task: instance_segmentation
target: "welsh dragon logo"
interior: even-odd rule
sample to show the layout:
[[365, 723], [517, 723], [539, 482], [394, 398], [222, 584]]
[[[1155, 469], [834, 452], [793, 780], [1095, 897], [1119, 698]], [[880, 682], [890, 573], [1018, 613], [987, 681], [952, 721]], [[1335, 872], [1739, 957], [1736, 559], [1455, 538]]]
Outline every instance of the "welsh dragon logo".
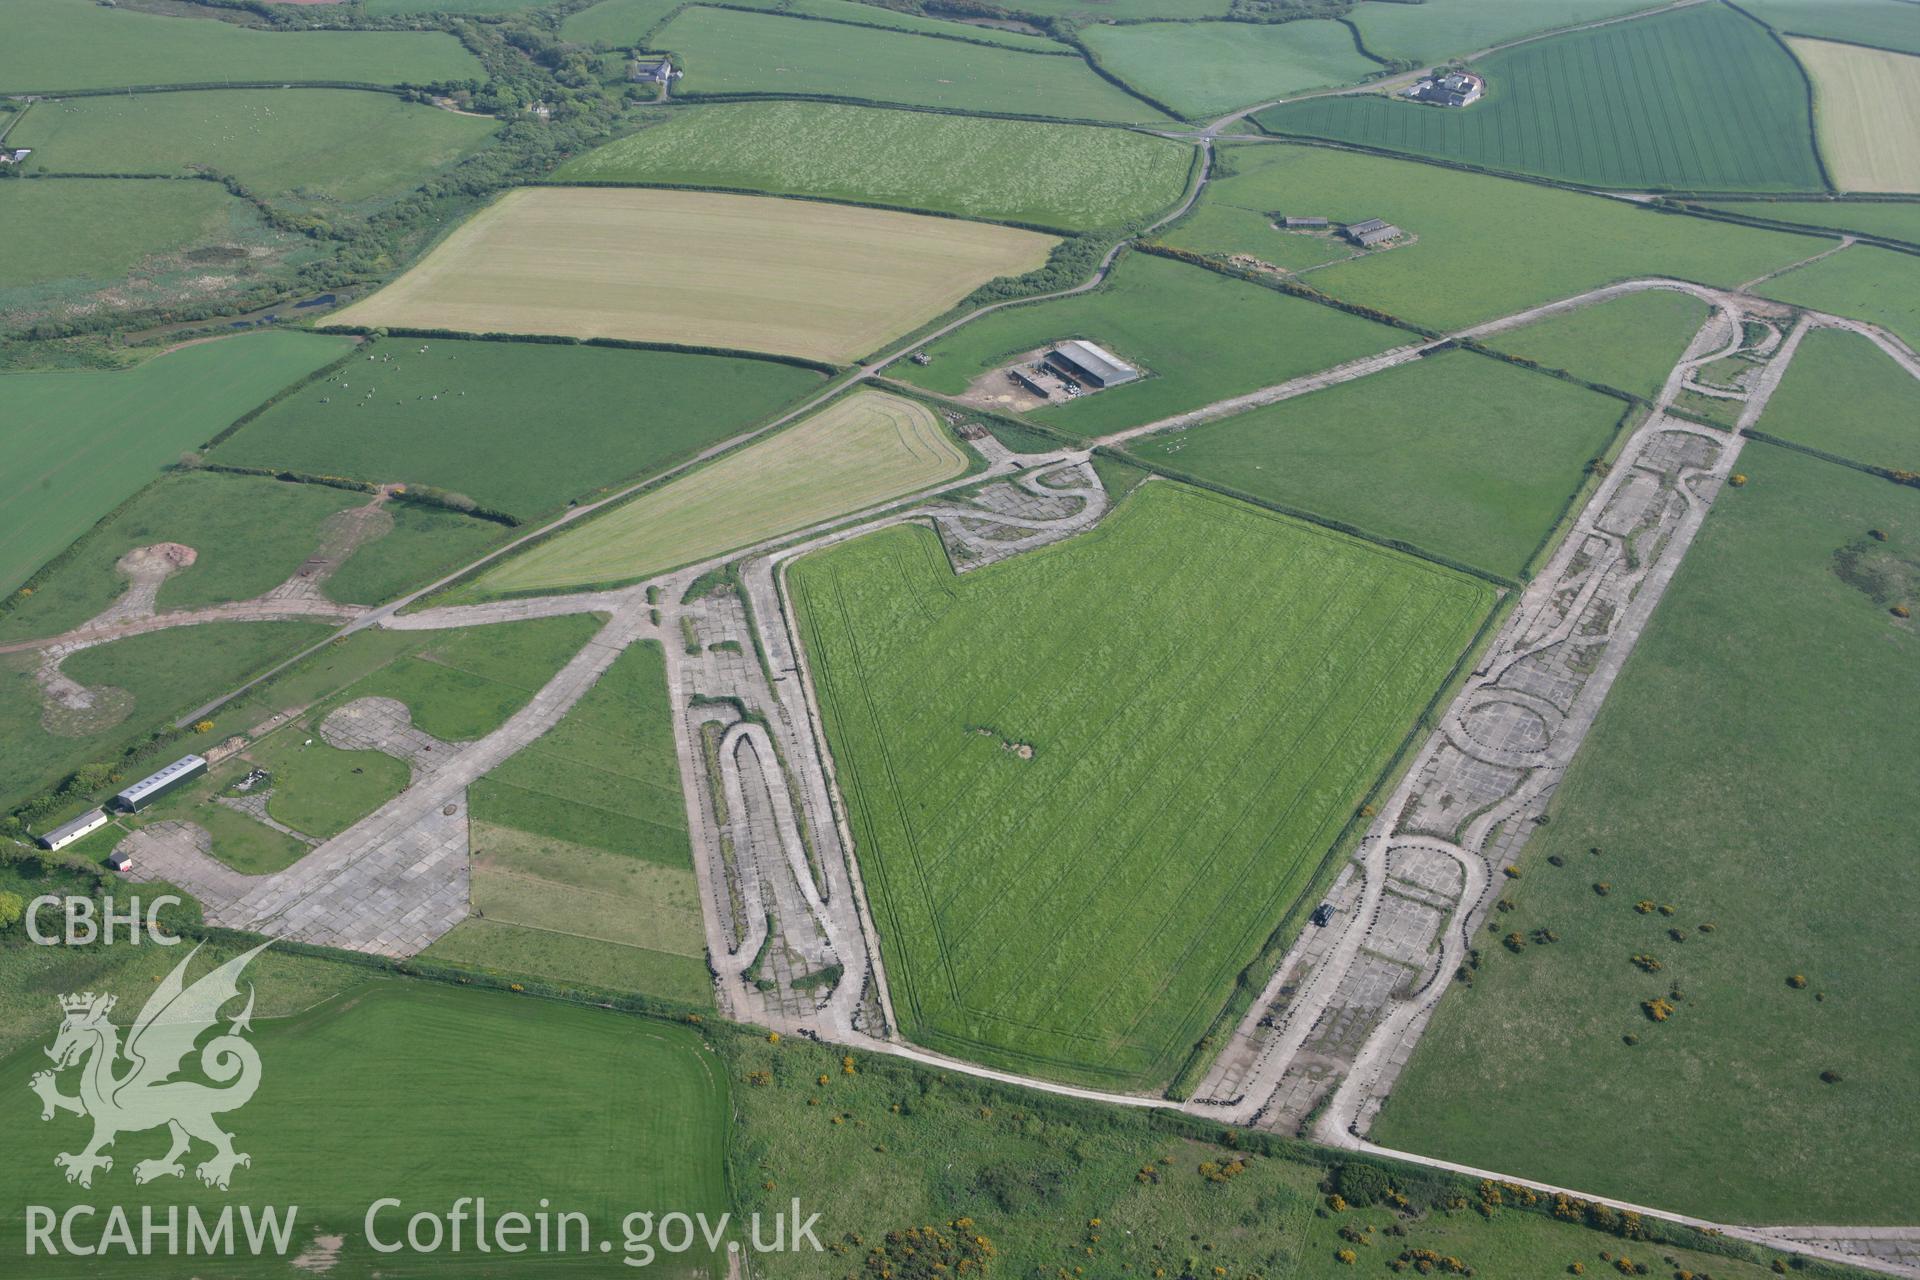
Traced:
[[[29, 1085], [43, 1102], [43, 1121], [64, 1110], [94, 1120], [93, 1137], [83, 1150], [54, 1157], [69, 1181], [90, 1188], [95, 1171], [112, 1171], [113, 1159], [102, 1153], [121, 1135], [166, 1126], [172, 1145], [162, 1158], [141, 1160], [132, 1168], [136, 1184], [185, 1174], [181, 1160], [196, 1140], [213, 1147], [213, 1155], [195, 1168], [200, 1182], [226, 1191], [236, 1165], [250, 1165], [250, 1156], [238, 1151], [214, 1117], [246, 1105], [258, 1087], [262, 1068], [255, 1048], [243, 1038], [250, 1029], [254, 1000], [250, 984], [245, 1008], [198, 1051], [199, 1071], [212, 1085], [178, 1077], [202, 1036], [216, 1027], [221, 1009], [240, 995], [238, 977], [247, 964], [269, 944], [263, 944], [211, 970], [189, 987], [184, 978], [198, 946], [158, 984], [121, 1043], [121, 1032], [109, 1019], [116, 997], [89, 993], [60, 996], [64, 1020], [48, 1052], [55, 1069], [36, 1073]], [[81, 1071], [77, 1096], [59, 1093], [56, 1075], [75, 1066]]]

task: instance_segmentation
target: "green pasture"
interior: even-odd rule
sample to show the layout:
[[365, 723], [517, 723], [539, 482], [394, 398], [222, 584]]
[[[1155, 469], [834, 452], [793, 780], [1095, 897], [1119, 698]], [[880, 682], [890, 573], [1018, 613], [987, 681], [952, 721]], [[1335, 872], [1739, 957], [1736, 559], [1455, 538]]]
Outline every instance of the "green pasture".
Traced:
[[[198, 555], [192, 564], [165, 577], [155, 604], [160, 611], [197, 608], [256, 598], [290, 578], [325, 543], [344, 512], [367, 505], [369, 495], [329, 487], [207, 472], [170, 473], [140, 493], [127, 507], [87, 535], [49, 579], [0, 617], [0, 641], [51, 636], [86, 622], [118, 599], [130, 585], [116, 564], [130, 550], [171, 542], [191, 547]], [[443, 521], [433, 512], [426, 523], [393, 519], [389, 530], [359, 545], [346, 563], [362, 557], [378, 562], [361, 580], [423, 581], [432, 569], [446, 566], [449, 551], [479, 550], [474, 533], [489, 541], [500, 528], [459, 516]], [[355, 602], [330, 580], [321, 589], [330, 598]], [[380, 597], [367, 595], [356, 602], [375, 603]], [[375, 519], [375, 532], [390, 522]]]
[[1627, 406], [1576, 385], [1468, 352], [1433, 356], [1217, 422], [1133, 441], [1127, 447], [1137, 460], [1338, 522], [1511, 578], [1525, 574], [1581, 483], [1587, 463], [1605, 453]]
[[[1257, 1276], [1318, 1280], [1385, 1274], [1403, 1252], [1418, 1249], [1457, 1259], [1483, 1280], [1534, 1280], [1581, 1265], [1588, 1274], [1614, 1273], [1600, 1253], [1649, 1262], [1662, 1277], [1679, 1271], [1722, 1280], [1769, 1280], [1764, 1254], [1745, 1244], [1678, 1233], [1683, 1243], [1629, 1241], [1537, 1212], [1446, 1207], [1459, 1195], [1478, 1204], [1477, 1183], [1409, 1165], [1387, 1165], [1389, 1183], [1409, 1201], [1405, 1214], [1384, 1202], [1331, 1211], [1325, 1198], [1337, 1185], [1359, 1195], [1334, 1153], [1254, 1133], [1225, 1142], [1219, 1130], [1162, 1112], [1106, 1107], [1007, 1088], [877, 1055], [857, 1054], [847, 1075], [839, 1047], [735, 1032], [718, 1040], [732, 1073], [736, 1122], [729, 1137], [740, 1212], [771, 1212], [796, 1194], [821, 1217], [819, 1234], [828, 1251], [782, 1257], [783, 1280], [844, 1280], [850, 1254], [883, 1242], [892, 1230], [946, 1225], [964, 1216], [995, 1250], [987, 1274], [1119, 1276]], [[1338, 1258], [1341, 1249], [1355, 1251], [1358, 1269]]]
[[1058, 53], [1066, 51], [1060, 43], [1044, 36], [932, 17], [853, 0], [764, 0], [760, 3], [751, 6], [776, 12], [828, 20], [987, 43], [1031, 51]]
[[[1416, 340], [1414, 335], [1181, 262], [1136, 252], [1122, 260], [1102, 290], [1063, 299], [1005, 310], [970, 323], [928, 348], [931, 365], [898, 364], [891, 372], [931, 390], [958, 395], [973, 380], [1022, 353], [1074, 336], [1094, 341], [1148, 372], [1142, 380], [1034, 411], [1032, 418], [1076, 435], [1095, 436], [1149, 422]], [[984, 390], [1005, 396], [1018, 390], [1012, 383], [994, 378]]]
[[431, 13], [484, 14], [515, 13], [543, 6], [547, 0], [361, 0], [369, 17], [406, 16]]
[[1862, 44], [1920, 55], [1920, 13], [1907, 0], [1740, 0], [1744, 9], [1780, 32]]
[[499, 122], [406, 103], [389, 94], [315, 89], [205, 91], [86, 97], [38, 102], [22, 121], [9, 144], [34, 148], [29, 172], [178, 174], [209, 170], [235, 177], [254, 193], [301, 211], [325, 211], [380, 200], [404, 191], [478, 150], [499, 126]]
[[1844, 330], [1815, 329], [1804, 338], [1755, 428], [1771, 435], [1871, 465], [1920, 472], [1920, 381], [1865, 337]]
[[552, 730], [493, 770], [472, 789], [472, 813], [476, 820], [675, 867], [691, 867], [691, 857], [665, 677], [664, 657], [658, 641], [644, 641], [628, 647], [587, 694]]
[[796, 561], [789, 576], [903, 1030], [928, 1047], [1024, 1072], [1111, 1087], [1160, 1087], [1176, 1072], [1275, 929], [1297, 927], [1327, 855], [1492, 605], [1492, 589], [1462, 575], [1183, 485], [1144, 484], [1093, 532], [956, 578], [935, 534], [916, 525], [888, 529]]
[[481, 64], [450, 35], [442, 32], [263, 31], [215, 21], [190, 21], [75, 0], [10, 0], [0, 11], [0, 92], [12, 93], [128, 87], [161, 84], [338, 81], [371, 84], [421, 83], [485, 78]]
[[198, 783], [169, 794], [138, 815], [118, 818], [109, 830], [114, 835], [96, 855], [98, 861], [125, 836], [125, 829], [137, 829], [154, 823], [183, 821], [195, 823], [208, 834], [210, 856], [246, 875], [272, 874], [292, 866], [308, 853], [311, 847], [294, 837], [256, 820], [251, 816], [212, 802], [212, 798], [245, 772], [245, 766], [230, 761]]
[[[1308, 146], [1227, 143], [1220, 148], [1231, 164], [1230, 175], [1209, 186], [1202, 206], [1329, 216], [1339, 222], [1379, 216], [1409, 231], [1416, 240], [1313, 271], [1302, 282], [1348, 302], [1371, 306], [1436, 328], [1464, 327], [1623, 279], [1662, 274], [1728, 288], [1819, 252], [1832, 242], [1797, 234], [1726, 226], [1534, 184], [1465, 172], [1423, 163]], [[1247, 222], [1240, 225], [1252, 238], [1241, 251], [1258, 256], [1279, 234]], [[1217, 225], [1204, 251], [1225, 252]], [[1162, 238], [1181, 246], [1184, 222]]]
[[1008, 114], [1105, 121], [1150, 121], [1164, 119], [1157, 111], [1100, 78], [1075, 56], [1032, 53], [880, 29], [762, 14], [698, 7], [686, 10], [666, 25], [651, 43], [681, 56], [687, 74], [676, 83], [675, 95], [728, 94], [815, 95]]
[[464, 494], [483, 506], [527, 518], [553, 511], [573, 499], [590, 499], [742, 431], [822, 382], [815, 372], [773, 361], [562, 344], [394, 337], [372, 345], [337, 372], [288, 397], [220, 446], [212, 456], [219, 462], [432, 486]]
[[[67, 676], [95, 691], [95, 706], [84, 713], [47, 705], [34, 678], [39, 656], [32, 652], [0, 654], [0, 808], [7, 808], [57, 783], [82, 764], [118, 762], [123, 752], [180, 716], [327, 636], [330, 626], [300, 622], [252, 623], [225, 622], [200, 626], [190, 632], [160, 630], [72, 653], [61, 668]], [[122, 772], [138, 778], [139, 763], [165, 764], [192, 745], [153, 745]]]
[[[580, 936], [557, 928], [523, 926], [495, 917], [501, 907], [497, 902], [485, 917], [469, 916], [420, 954], [430, 961], [502, 977], [534, 978], [546, 984], [608, 991], [640, 993], [700, 1008], [711, 1008], [713, 1000], [712, 982], [703, 958], [659, 950], [657, 946]], [[660, 901], [606, 892], [596, 885], [591, 901], [610, 910], [660, 912]], [[577, 908], [582, 897], [569, 893], [555, 911]], [[518, 893], [506, 912], [526, 911], [525, 893]]]
[[[1473, 985], [1447, 996], [1374, 1131], [1383, 1143], [1732, 1222], [1906, 1222], [1920, 1192], [1920, 1106], [1911, 1087], [1920, 1032], [1902, 974], [1915, 967], [1919, 884], [1911, 849], [1910, 763], [1920, 751], [1920, 638], [1889, 607], [1920, 602], [1920, 497], [1879, 478], [1756, 442], [1739, 459], [1749, 483], [1723, 491], [1553, 801], [1552, 820], [1526, 847], [1500, 930], [1552, 928], [1562, 941], [1514, 954], [1487, 944]], [[1683, 991], [1668, 1022], [1650, 1022], [1639, 1004]], [[1639, 900], [1673, 907], [1674, 915], [1636, 912]], [[1630, 960], [1649, 954], [1664, 967], [1646, 974]]]
[[1355, 6], [1349, 15], [1369, 52], [1383, 58], [1429, 63], [1472, 53], [1548, 31], [1655, 7], [1656, 0], [1441, 0], [1419, 4], [1398, 3], [1393, 0], [1368, 0]]
[[[1063, 52], [1063, 45], [1042, 36], [946, 20], [850, 0], [726, 0], [726, 8], [753, 9], [848, 24], [948, 37], [1032, 51]], [[603, 0], [566, 17], [560, 31], [565, 40], [627, 50], [661, 44], [642, 38], [676, 10], [685, 6], [688, 0]]]
[[1756, 200], [1751, 201], [1706, 203], [1705, 208], [1744, 216], [1798, 224], [1830, 231], [1862, 233], [1908, 242], [1920, 247], [1920, 201], [1832, 201]]
[[1194, 154], [1191, 146], [1125, 130], [798, 102], [767, 102], [681, 107], [636, 134], [619, 139], [561, 167], [554, 178], [571, 182], [636, 182], [721, 188], [893, 206], [1080, 231], [1142, 222], [1177, 203], [1184, 194]]
[[[0, 948], [0, 1053], [11, 1055], [26, 1046], [48, 1043], [63, 1019], [55, 995], [88, 990], [114, 995], [121, 1009], [136, 1012], [155, 984], [184, 953], [144, 945], [136, 946], [115, 945], [64, 946], [10, 945]], [[255, 1013], [262, 1018], [284, 1018], [365, 981], [367, 971], [356, 965], [287, 954], [271, 948], [248, 966], [258, 994]], [[97, 860], [63, 851], [58, 854], [0, 861], [0, 887], [29, 899], [42, 894], [86, 896], [99, 900], [113, 883], [99, 884]], [[181, 906], [162, 909], [163, 925], [198, 924], [203, 917], [198, 905], [189, 898]], [[225, 960], [238, 952], [225, 944], [208, 944], [202, 958]], [[110, 831], [102, 831], [80, 843], [87, 846]], [[125, 836], [118, 828], [109, 828], [113, 837]]]
[[1562, 369], [1584, 379], [1650, 399], [1654, 398], [1708, 315], [1707, 304], [1689, 295], [1669, 290], [1648, 290], [1589, 305], [1485, 338], [1486, 345], [1498, 351], [1530, 359], [1547, 368]]
[[267, 808], [270, 817], [302, 833], [323, 840], [339, 834], [399, 794], [411, 781], [408, 764], [380, 751], [348, 751], [334, 747], [298, 723], [248, 746], [245, 761], [270, 772], [272, 791]]
[[610, 48], [632, 49], [641, 45], [646, 34], [684, 4], [685, 0], [601, 0], [593, 5], [568, 15], [561, 24], [560, 37], [569, 42], [598, 45]]
[[0, 332], [24, 332], [40, 321], [63, 322], [109, 310], [123, 311], [208, 304], [285, 277], [285, 268], [311, 262], [325, 252], [313, 242], [269, 226], [254, 207], [212, 182], [199, 180], [43, 178], [0, 182], [0, 223], [8, 228], [7, 254], [0, 258]]
[[109, 372], [57, 371], [0, 375], [0, 397], [7, 404], [7, 423], [0, 431], [0, 589], [11, 590], [184, 451], [195, 448], [246, 410], [348, 349], [343, 340], [288, 333], [267, 333], [186, 347], [129, 369]]
[[1089, 25], [1080, 36], [1105, 69], [1138, 90], [1191, 119], [1203, 119], [1303, 90], [1361, 81], [1384, 68], [1358, 50], [1351, 28], [1335, 20], [1313, 19], [1270, 24], [1186, 22]]
[[1757, 290], [1769, 298], [1883, 326], [1912, 346], [1920, 343], [1920, 257], [1858, 243], [1834, 255], [1787, 272], [1762, 284]]
[[[137, 1194], [160, 1211], [192, 1205], [212, 1215], [233, 1204], [299, 1206], [296, 1229], [284, 1253], [193, 1258], [193, 1275], [258, 1277], [311, 1275], [311, 1263], [294, 1264], [322, 1236], [344, 1236], [331, 1276], [505, 1275], [510, 1272], [475, 1252], [470, 1220], [462, 1252], [378, 1254], [365, 1234], [365, 1218], [376, 1199], [398, 1197], [404, 1207], [384, 1209], [376, 1227], [384, 1239], [404, 1234], [408, 1215], [422, 1211], [445, 1214], [459, 1197], [486, 1197], [489, 1214], [575, 1211], [587, 1215], [592, 1236], [622, 1246], [621, 1220], [637, 1206], [718, 1216], [729, 1208], [724, 1155], [729, 1090], [718, 1063], [691, 1028], [512, 995], [387, 978], [367, 980], [300, 1012], [257, 1019], [250, 1037], [261, 1059], [258, 1091], [246, 1107], [222, 1118], [252, 1163], [235, 1171], [230, 1193], [203, 1187], [193, 1175], [147, 1183]], [[166, 1132], [123, 1133], [114, 1148], [114, 1169], [97, 1175], [91, 1191], [64, 1183], [52, 1157], [85, 1142], [86, 1121], [69, 1116], [23, 1129], [1, 1193], [16, 1204], [96, 1203], [131, 1183], [136, 1159], [165, 1153]], [[587, 1252], [515, 1255], [510, 1275], [581, 1274], [608, 1265], [596, 1246]], [[101, 1259], [36, 1259], [37, 1275], [153, 1275], [153, 1259], [118, 1255], [103, 1271]], [[35, 1046], [0, 1063], [0, 1082], [25, 1097], [27, 1076], [48, 1063]], [[649, 1270], [675, 1275], [712, 1274], [704, 1251], [675, 1258], [662, 1255]], [[17, 1256], [24, 1250], [21, 1214], [0, 1226], [0, 1247]], [[263, 966], [247, 971], [257, 991], [275, 984]], [[158, 973], [169, 967], [157, 957], [137, 966]], [[129, 1001], [115, 1015], [130, 1021], [139, 1006]]]
[[1269, 132], [1316, 137], [1609, 188], [1689, 190], [1823, 190], [1805, 79], [1791, 55], [1763, 27], [1715, 3], [1567, 34], [1488, 55], [1474, 66], [1488, 81], [1485, 99], [1465, 109], [1439, 108], [1377, 93], [1313, 99], [1266, 109], [1255, 118]]
[[418, 728], [447, 742], [474, 741], [499, 728], [596, 634], [604, 620], [594, 614], [579, 614], [423, 633], [416, 649], [398, 656], [346, 688], [339, 700], [381, 695], [406, 703]]
[[1019, 4], [1006, 7], [1019, 13], [1053, 17], [1067, 17], [1083, 23], [1108, 19], [1129, 20], [1217, 18], [1227, 16], [1232, 0], [1022, 0]]

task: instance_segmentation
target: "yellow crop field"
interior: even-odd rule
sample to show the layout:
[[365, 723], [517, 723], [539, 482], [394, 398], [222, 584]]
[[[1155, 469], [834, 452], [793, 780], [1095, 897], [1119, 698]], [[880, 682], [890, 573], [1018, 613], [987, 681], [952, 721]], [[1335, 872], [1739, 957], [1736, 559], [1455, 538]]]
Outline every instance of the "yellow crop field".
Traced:
[[686, 475], [509, 560], [478, 580], [481, 591], [504, 592], [633, 580], [745, 546], [898, 497], [963, 473], [968, 459], [925, 405], [890, 393], [862, 390], [829, 405], [793, 426]]
[[992, 277], [1029, 271], [1043, 264], [1056, 238], [1003, 226], [851, 206], [754, 196], [646, 189], [525, 188], [512, 191], [468, 221], [397, 281], [337, 315], [336, 323], [628, 339], [768, 352], [835, 362], [851, 361], [940, 314]]
[[1820, 149], [1835, 184], [1843, 191], [1920, 193], [1920, 57], [1848, 44], [1792, 37], [1787, 42], [1814, 82], [1815, 118]]

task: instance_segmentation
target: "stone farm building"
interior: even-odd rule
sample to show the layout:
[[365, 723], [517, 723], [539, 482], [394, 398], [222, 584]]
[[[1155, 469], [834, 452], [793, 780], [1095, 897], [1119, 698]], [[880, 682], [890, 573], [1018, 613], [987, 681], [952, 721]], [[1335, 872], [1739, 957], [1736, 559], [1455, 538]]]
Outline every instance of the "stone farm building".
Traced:
[[630, 62], [628, 76], [629, 80], [643, 83], [664, 84], [672, 79], [673, 71], [670, 61], [663, 57], [639, 57]]
[[1367, 248], [1394, 240], [1405, 234], [1400, 228], [1381, 219], [1373, 218], [1348, 225], [1345, 229], [1347, 235], [1357, 245]]
[[1283, 218], [1283, 225], [1288, 229], [1308, 229], [1317, 230], [1326, 229], [1330, 223], [1326, 216], [1294, 216], [1290, 215]]
[[1484, 81], [1481, 77], [1465, 72], [1455, 71], [1443, 75], [1424, 78], [1405, 91], [1404, 95], [1411, 100], [1437, 106], [1457, 108], [1469, 106], [1484, 94]]
[[1138, 379], [1140, 375], [1137, 369], [1109, 351], [1091, 342], [1076, 339], [1060, 343], [1047, 353], [1043, 363], [1057, 373], [1073, 382], [1099, 389], [1120, 385]]

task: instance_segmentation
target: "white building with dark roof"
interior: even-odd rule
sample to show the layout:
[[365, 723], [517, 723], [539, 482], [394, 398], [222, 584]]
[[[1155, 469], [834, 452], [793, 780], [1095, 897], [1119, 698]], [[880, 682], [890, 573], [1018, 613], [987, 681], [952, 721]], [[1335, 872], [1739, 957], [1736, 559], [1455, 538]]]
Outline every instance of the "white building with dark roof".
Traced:
[[36, 837], [36, 841], [45, 850], [56, 851], [79, 840], [106, 825], [110, 819], [102, 809], [96, 808]]
[[1484, 94], [1484, 79], [1468, 72], [1456, 71], [1441, 75], [1424, 78], [1403, 92], [1405, 96], [1414, 101], [1444, 107], [1458, 108], [1471, 105]]

